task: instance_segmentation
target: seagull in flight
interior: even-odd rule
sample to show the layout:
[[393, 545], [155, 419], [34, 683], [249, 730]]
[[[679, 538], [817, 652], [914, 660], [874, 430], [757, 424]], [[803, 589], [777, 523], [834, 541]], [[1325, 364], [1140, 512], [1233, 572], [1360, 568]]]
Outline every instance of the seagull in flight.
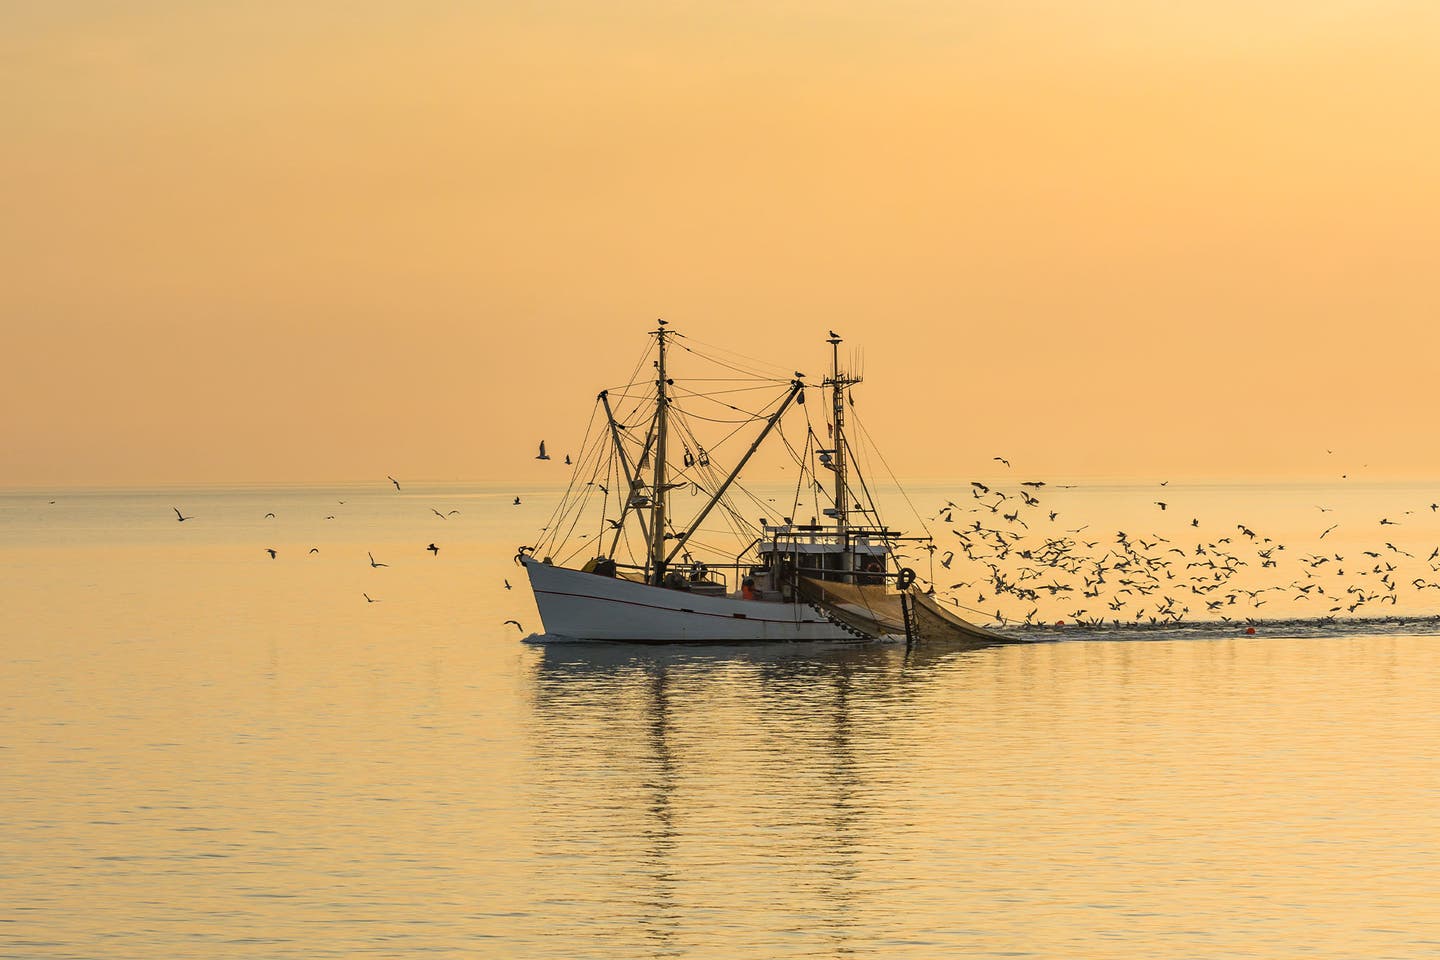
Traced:
[[436, 556], [438, 556], [438, 552], [439, 548], [434, 542], [428, 545], [426, 549]]
[[276, 515], [272, 512], [268, 512], [264, 517], [268, 519], [273, 519]]
[[539, 452], [535, 459], [542, 460], [549, 460], [550, 458], [546, 451], [545, 441], [541, 440], [539, 446]]
[[369, 559], [369, 561], [372, 568], [383, 567], [387, 567], [388, 564], [378, 562], [374, 560], [373, 553], [366, 552]]
[[269, 554], [272, 559], [276, 558], [277, 554], [276, 550], [272, 548], [266, 548], [266, 552]]
[[378, 600], [369, 597], [367, 593], [362, 593], [362, 595], [369, 603], [382, 602]]
[[570, 455], [566, 454], [564, 462], [567, 465], [571, 465], [572, 461]]
[[511, 619], [503, 621], [506, 624], [511, 624], [515, 626], [517, 630], [523, 633], [523, 628], [519, 622], [515, 620]]
[[1008, 460], [1002, 457], [997, 456], [992, 458], [994, 460], [1000, 462], [1008, 468], [1011, 464]]
[[391, 481], [397, 491], [400, 491], [401, 489], [399, 482], [392, 476], [387, 475], [387, 479]]
[[446, 515], [442, 513], [436, 509], [432, 507], [432, 512], [441, 519], [443, 520], [447, 519]]
[[513, 501], [513, 505], [521, 505], [521, 500], [519, 496], [516, 496]]
[[184, 515], [180, 512], [178, 508], [172, 508], [177, 515], [177, 522], [183, 522], [189, 519], [194, 519], [193, 516], [188, 517]]
[[513, 589], [507, 578], [503, 580], [505, 589], [509, 590]]
[[319, 552], [318, 548], [314, 548], [312, 547], [309, 552], [309, 554], [314, 554], [319, 553]]

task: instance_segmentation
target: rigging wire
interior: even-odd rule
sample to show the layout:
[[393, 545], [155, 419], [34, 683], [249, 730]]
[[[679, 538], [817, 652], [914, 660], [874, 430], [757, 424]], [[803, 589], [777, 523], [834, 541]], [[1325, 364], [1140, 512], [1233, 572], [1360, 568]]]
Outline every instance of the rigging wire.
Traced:
[[[767, 369], [776, 371], [784, 369], [770, 361], [759, 359], [720, 345], [706, 342], [689, 335], [684, 335], [685, 340], [699, 345], [707, 351], [713, 351], [717, 353], [726, 354], [735, 359], [735, 362], [745, 362], [754, 364], [757, 369]], [[704, 354], [696, 354], [704, 357]], [[714, 359], [709, 357], [705, 359]]]

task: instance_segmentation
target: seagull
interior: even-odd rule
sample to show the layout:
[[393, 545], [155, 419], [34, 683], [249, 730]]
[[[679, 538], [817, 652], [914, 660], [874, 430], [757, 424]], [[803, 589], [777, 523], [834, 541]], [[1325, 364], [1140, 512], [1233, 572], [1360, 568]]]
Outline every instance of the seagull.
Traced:
[[519, 496], [516, 496], [513, 501], [513, 505], [521, 505], [521, 500]]
[[572, 461], [570, 455], [567, 454], [565, 457], [564, 464], [571, 465]]
[[369, 597], [367, 593], [362, 593], [362, 595], [369, 603], [380, 602], [380, 601]]
[[1001, 463], [1008, 468], [1011, 464], [1008, 460], [1002, 457], [997, 456], [992, 458], [992, 459]]
[[438, 546], [432, 542], [432, 543], [428, 545], [426, 549], [436, 556], [438, 556]]
[[275, 518], [276, 515], [272, 512], [270, 512], [265, 515], [265, 518], [269, 519], [271, 518]]
[[539, 452], [535, 459], [542, 460], [549, 460], [550, 458], [546, 451], [545, 442], [542, 440], [539, 445]]
[[366, 552], [369, 559], [369, 561], [372, 568], [381, 567], [387, 567], [388, 564], [376, 562], [373, 557], [373, 553]]
[[1329, 527], [1324, 531], [1320, 535], [1318, 539], [1323, 539], [1325, 535], [1334, 530], [1338, 525], [1338, 524]]
[[272, 559], [276, 558], [277, 554], [276, 550], [272, 548], [266, 548], [266, 552], [269, 554]]
[[311, 554], [315, 554], [319, 552], [318, 548], [314, 548], [312, 547], [309, 552]]
[[401, 488], [397, 480], [391, 476], [387, 475], [387, 479], [389, 479], [395, 487], [398, 492]]
[[443, 520], [446, 520], [446, 515], [442, 513], [436, 509], [432, 507], [432, 512], [437, 516]]
[[454, 509], [450, 511], [449, 510], [448, 515], [453, 515], [461, 513], [458, 509]]
[[1155, 501], [1154, 503], [1159, 506], [1163, 512], [1167, 507], [1167, 503], [1159, 501]]
[[507, 578], [503, 581], [505, 589], [509, 590], [513, 588], [512, 587]]
[[517, 630], [523, 633], [523, 628], [519, 622], [515, 620], [511, 619], [512, 620], [505, 620], [504, 623], [507, 624], [512, 624], [516, 626]]
[[194, 519], [193, 515], [190, 517], [185, 516], [180, 512], [178, 508], [172, 508], [177, 515], [177, 522], [183, 522], [189, 519]]

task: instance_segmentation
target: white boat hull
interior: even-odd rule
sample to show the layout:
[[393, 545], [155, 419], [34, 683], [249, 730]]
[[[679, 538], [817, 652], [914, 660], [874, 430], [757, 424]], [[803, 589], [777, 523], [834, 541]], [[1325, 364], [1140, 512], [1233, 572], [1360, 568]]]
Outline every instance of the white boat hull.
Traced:
[[867, 639], [828, 620], [807, 604], [749, 600], [702, 595], [572, 570], [528, 559], [524, 562], [546, 634], [577, 639], [649, 643], [703, 643], [857, 641]]

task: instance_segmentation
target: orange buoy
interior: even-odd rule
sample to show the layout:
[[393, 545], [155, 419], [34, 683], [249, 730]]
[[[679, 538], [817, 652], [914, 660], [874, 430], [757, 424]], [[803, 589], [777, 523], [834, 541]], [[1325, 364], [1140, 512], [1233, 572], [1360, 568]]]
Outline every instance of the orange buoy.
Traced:
[[1254, 627], [1247, 627], [1246, 631], [1246, 635], [1255, 635], [1256, 631]]
[[1055, 624], [1056, 627], [1061, 627], [1065, 626], [1065, 621], [1061, 620], [1057, 620]]

